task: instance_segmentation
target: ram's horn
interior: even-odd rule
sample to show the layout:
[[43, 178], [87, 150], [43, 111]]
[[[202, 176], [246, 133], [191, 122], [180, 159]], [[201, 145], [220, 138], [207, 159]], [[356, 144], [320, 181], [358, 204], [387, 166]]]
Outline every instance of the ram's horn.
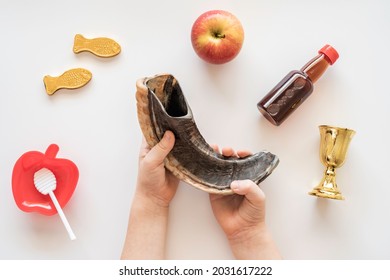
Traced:
[[136, 93], [138, 117], [141, 129], [148, 144], [152, 147], [158, 143], [166, 130], [172, 131], [176, 139], [174, 147], [165, 160], [165, 167], [181, 180], [209, 193], [232, 194], [230, 185], [233, 180], [249, 179], [258, 184], [266, 178], [274, 169], [279, 161], [275, 155], [265, 151], [260, 152], [244, 158], [225, 157], [215, 152], [206, 142], [200, 133], [195, 123], [192, 112], [183, 94], [178, 82], [172, 75], [166, 74], [138, 80]]

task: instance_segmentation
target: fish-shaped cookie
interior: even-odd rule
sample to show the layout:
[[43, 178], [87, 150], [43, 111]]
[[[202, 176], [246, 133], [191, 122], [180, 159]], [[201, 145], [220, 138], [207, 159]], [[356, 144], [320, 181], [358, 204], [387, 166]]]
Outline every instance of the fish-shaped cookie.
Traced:
[[120, 53], [121, 49], [120, 45], [114, 40], [109, 38], [101, 37], [90, 39], [85, 38], [80, 34], [76, 34], [74, 39], [74, 43], [73, 50], [75, 54], [85, 51], [91, 52], [97, 56], [106, 58], [107, 57], [112, 57], [117, 55]]
[[91, 80], [92, 76], [91, 72], [85, 69], [81, 68], [76, 68], [65, 71], [62, 75], [55, 77], [47, 75], [43, 79], [47, 94], [51, 95], [55, 92], [60, 89], [74, 89], [79, 88], [87, 84]]

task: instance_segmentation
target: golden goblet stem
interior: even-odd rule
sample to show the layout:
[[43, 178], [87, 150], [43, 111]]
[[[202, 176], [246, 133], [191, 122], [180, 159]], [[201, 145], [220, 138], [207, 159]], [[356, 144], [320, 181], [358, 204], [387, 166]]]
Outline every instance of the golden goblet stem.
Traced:
[[321, 181], [318, 186], [313, 189], [309, 194], [312, 195], [319, 197], [340, 200], [344, 200], [344, 198], [338, 188], [336, 182], [335, 178], [336, 179], [335, 175], [336, 175], [334, 166], [327, 166], [325, 173], [322, 180]]

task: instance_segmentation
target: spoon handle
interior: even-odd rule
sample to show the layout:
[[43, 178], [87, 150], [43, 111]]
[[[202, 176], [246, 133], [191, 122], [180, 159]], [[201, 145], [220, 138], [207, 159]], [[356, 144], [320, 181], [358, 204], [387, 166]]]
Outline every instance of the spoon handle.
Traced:
[[71, 228], [70, 225], [67, 220], [64, 213], [63, 212], [61, 206], [60, 206], [56, 197], [53, 192], [54, 191], [50, 191], [48, 194], [53, 202], [56, 209], [68, 233], [71, 240], [75, 240], [76, 238], [76, 237]]

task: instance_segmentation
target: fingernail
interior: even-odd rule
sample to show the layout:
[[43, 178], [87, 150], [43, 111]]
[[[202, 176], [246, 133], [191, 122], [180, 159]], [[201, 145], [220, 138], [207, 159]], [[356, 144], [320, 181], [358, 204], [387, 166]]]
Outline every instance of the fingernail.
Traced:
[[231, 188], [234, 190], [238, 190], [240, 187], [240, 181], [235, 180], [237, 181], [232, 181], [231, 184]]
[[163, 138], [165, 141], [169, 141], [171, 137], [170, 133], [167, 132], [167, 130], [164, 134]]

